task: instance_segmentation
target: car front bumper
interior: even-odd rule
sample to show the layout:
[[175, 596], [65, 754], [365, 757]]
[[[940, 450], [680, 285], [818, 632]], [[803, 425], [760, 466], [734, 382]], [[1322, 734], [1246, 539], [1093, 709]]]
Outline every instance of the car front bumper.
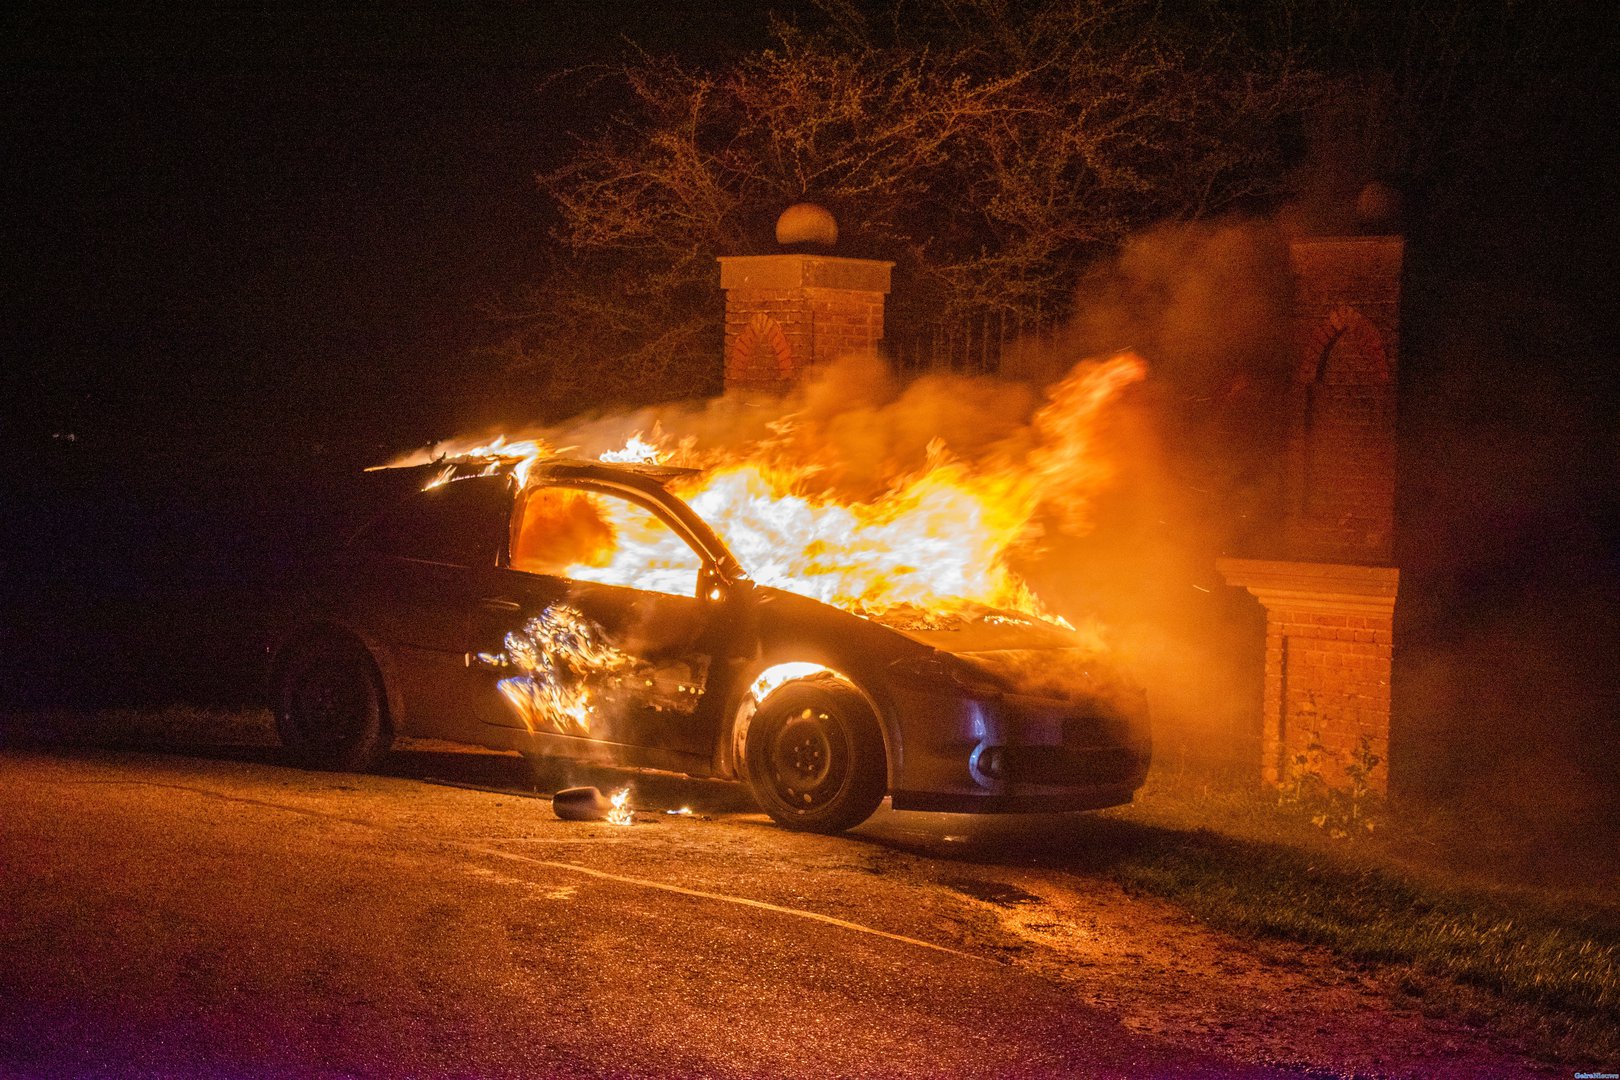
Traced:
[[1151, 754], [1145, 699], [1138, 689], [1105, 697], [1064, 700], [1009, 694], [964, 697], [936, 695], [907, 703], [912, 722], [904, 725], [905, 754], [891, 791], [894, 809], [978, 813], [1029, 813], [1091, 810], [1128, 803], [1145, 779]]

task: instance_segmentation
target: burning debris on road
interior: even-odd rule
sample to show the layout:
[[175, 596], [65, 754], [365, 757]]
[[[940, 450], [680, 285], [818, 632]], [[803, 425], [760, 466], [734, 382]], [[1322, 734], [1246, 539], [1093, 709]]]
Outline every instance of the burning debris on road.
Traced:
[[552, 800], [554, 814], [561, 820], [581, 822], [592, 821], [624, 826], [633, 825], [633, 811], [628, 804], [630, 789], [625, 787], [609, 797], [593, 786], [566, 788], [555, 793]]

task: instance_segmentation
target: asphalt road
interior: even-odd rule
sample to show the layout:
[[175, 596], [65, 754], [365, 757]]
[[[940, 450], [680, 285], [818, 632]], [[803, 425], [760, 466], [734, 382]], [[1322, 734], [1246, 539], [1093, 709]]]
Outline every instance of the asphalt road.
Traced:
[[[431, 774], [466, 784], [522, 787], [525, 766], [516, 758], [402, 754], [393, 775], [329, 775], [281, 767], [263, 750], [196, 756], [58, 748], [0, 750], [0, 1076], [712, 1077], [1298, 1076], [1328, 1051], [1219, 1040], [1212, 1025], [1176, 1011], [1175, 964], [1108, 943], [1110, 933], [1154, 938], [1199, 968], [1200, 933], [1100, 887], [1056, 901], [1056, 888], [979, 856], [956, 857], [948, 831], [922, 837], [894, 814], [855, 837], [830, 838], [789, 834], [737, 803], [729, 788], [636, 777], [634, 826], [559, 822], [545, 800], [423, 782]], [[1161, 1006], [1131, 998], [1116, 970], [1089, 984], [1067, 976], [1107, 955], [1164, 987]], [[1264, 995], [1235, 968], [1224, 984]], [[684, 801], [698, 809], [690, 818], [663, 814]]]

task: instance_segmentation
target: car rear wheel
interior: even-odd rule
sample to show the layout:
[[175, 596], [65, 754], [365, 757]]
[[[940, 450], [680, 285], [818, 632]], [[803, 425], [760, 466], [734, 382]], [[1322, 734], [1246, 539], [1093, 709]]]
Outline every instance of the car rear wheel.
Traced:
[[887, 790], [887, 770], [883, 741], [875, 714], [862, 696], [851, 687], [825, 678], [786, 684], [762, 701], [748, 728], [745, 749], [748, 783], [758, 803], [774, 820], [791, 829], [836, 834], [860, 824], [876, 810]]
[[308, 767], [342, 771], [363, 771], [372, 766], [391, 741], [386, 728], [381, 687], [371, 659], [358, 644], [340, 640], [324, 640], [304, 646], [293, 656], [278, 689], [276, 717], [279, 739], [298, 763]]

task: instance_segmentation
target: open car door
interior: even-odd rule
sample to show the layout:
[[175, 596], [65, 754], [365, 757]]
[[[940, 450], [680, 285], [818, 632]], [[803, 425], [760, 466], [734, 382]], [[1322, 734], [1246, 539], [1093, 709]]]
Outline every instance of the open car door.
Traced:
[[638, 491], [614, 491], [587, 483], [542, 481], [520, 494], [514, 509], [510, 555], [495, 573], [475, 615], [475, 651], [470, 661], [480, 719], [487, 724], [527, 729], [542, 746], [572, 756], [601, 756], [598, 751], [616, 747], [649, 752], [609, 754], [622, 761], [680, 767], [682, 758], [694, 765], [710, 760], [718, 728], [719, 694], [709, 694], [719, 666], [738, 653], [737, 633], [713, 566], [655, 498]]

